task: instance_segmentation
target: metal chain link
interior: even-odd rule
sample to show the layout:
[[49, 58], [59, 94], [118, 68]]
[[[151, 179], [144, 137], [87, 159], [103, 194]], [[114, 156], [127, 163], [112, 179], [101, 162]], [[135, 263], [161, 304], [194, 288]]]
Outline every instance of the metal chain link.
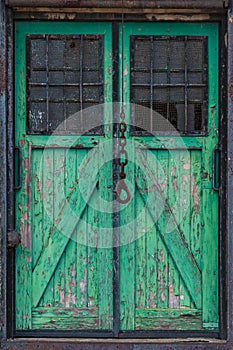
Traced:
[[[131, 196], [128, 188], [125, 182], [126, 177], [125, 168], [128, 163], [128, 153], [125, 148], [127, 144], [127, 140], [125, 134], [127, 130], [127, 125], [125, 121], [125, 114], [122, 106], [122, 109], [120, 115], [121, 121], [119, 124], [119, 141], [120, 149], [118, 153], [118, 163], [120, 167], [120, 173], [119, 171], [120, 180], [117, 186], [117, 192], [116, 190], [117, 195], [116, 198], [119, 203], [124, 204], [128, 203], [130, 200]], [[122, 192], [125, 192], [126, 196], [125, 198], [121, 199]]]
[[118, 155], [118, 163], [120, 167], [120, 172], [119, 174], [121, 179], [125, 179], [126, 178], [125, 167], [128, 163], [128, 154], [126, 150], [125, 149], [127, 142], [125, 135], [125, 133], [127, 129], [127, 125], [125, 121], [125, 115], [123, 110], [122, 110], [120, 115], [121, 121], [119, 125], [119, 133], [120, 149]]
[[[122, 96], [121, 100], [122, 104], [120, 115], [121, 120], [119, 124], [118, 134], [119, 140], [119, 145], [120, 147], [117, 158], [118, 158], [118, 162], [120, 169], [119, 173], [120, 179], [117, 186], [116, 191], [116, 198], [119, 203], [124, 204], [128, 203], [130, 200], [131, 196], [128, 188], [125, 182], [126, 177], [125, 168], [128, 163], [128, 154], [125, 148], [127, 143], [127, 140], [125, 134], [127, 130], [127, 125], [125, 121], [124, 104], [124, 73], [123, 75], [124, 67], [124, 7], [123, 0], [122, 1], [122, 68], [121, 66], [122, 72]], [[121, 198], [122, 192], [125, 192], [126, 195], [124, 199]]]

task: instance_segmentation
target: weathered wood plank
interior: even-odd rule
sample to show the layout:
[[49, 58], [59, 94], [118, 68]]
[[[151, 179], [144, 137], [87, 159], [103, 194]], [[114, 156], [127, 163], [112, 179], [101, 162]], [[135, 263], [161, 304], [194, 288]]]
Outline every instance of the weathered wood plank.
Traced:
[[[140, 224], [136, 224], [135, 231], [136, 229], [136, 234], [139, 238], [135, 242], [135, 253], [136, 269], [135, 274], [136, 282], [135, 280], [136, 290], [136, 297], [135, 295], [136, 301], [136, 308], [146, 308], [146, 298], [147, 282], [146, 278], [147, 272], [147, 252], [146, 247], [147, 239], [148, 235], [151, 235], [151, 231], [147, 232], [147, 221], [146, 214], [140, 216]], [[143, 206], [143, 202], [141, 197], [138, 192], [135, 196], [135, 211], [136, 217], [140, 214]], [[144, 228], [144, 232], [137, 231], [139, 230], [143, 230]], [[135, 170], [137, 173], [137, 168]]]
[[34, 308], [32, 312], [33, 318], [32, 329], [61, 329], [65, 330], [86, 329], [93, 329], [98, 327], [98, 309], [94, 308], [53, 308], [55, 307], [45, 308], [42, 307], [38, 308]]
[[92, 307], [98, 305], [98, 296], [99, 292], [98, 287], [99, 273], [97, 264], [98, 254], [98, 244], [100, 227], [99, 226], [99, 214], [98, 210], [99, 206], [99, 200], [98, 196], [97, 189], [95, 189], [87, 207], [88, 214], [87, 215], [88, 222], [87, 233], [87, 243], [88, 241], [87, 250], [87, 288], [88, 306]]
[[[181, 231], [184, 235], [186, 241], [192, 252], [191, 245], [190, 225], [191, 211], [191, 201], [190, 203], [191, 195], [191, 176], [192, 166], [191, 157], [192, 151], [185, 150], [179, 152], [179, 167], [178, 169], [179, 177], [179, 226]], [[180, 279], [180, 284], [175, 284], [175, 293], [179, 298], [179, 303], [180, 307], [184, 306], [185, 307], [191, 307], [191, 303], [190, 296], [184, 283], [181, 277]]]
[[[76, 257], [77, 251], [77, 243], [76, 241], [77, 227], [74, 231], [73, 235], [68, 244], [65, 251], [65, 258], [66, 256], [64, 273], [65, 277], [65, 298], [64, 303], [66, 308], [69, 307], [75, 307], [77, 303], [76, 304], [77, 294], [76, 292], [77, 288], [77, 255]], [[67, 198], [73, 185], [77, 177], [77, 153], [78, 151], [74, 149], [69, 149], [65, 154], [65, 163], [64, 178], [65, 194]], [[72, 203], [69, 204], [72, 205]]]
[[[148, 200], [148, 209], [153, 219], [161, 237], [166, 245], [190, 293], [198, 309], [202, 308], [200, 299], [201, 291], [201, 275], [194, 258], [184, 238], [175, 222], [174, 223], [173, 231], [169, 232], [163, 230], [163, 222], [161, 222], [161, 215], [157, 215], [161, 212], [161, 207], [165, 209], [163, 212], [166, 217], [174, 220], [171, 210], [167, 204], [164, 201], [163, 195], [153, 175], [153, 160], [144, 157], [141, 151], [137, 152], [138, 160], [143, 168], [144, 175], [147, 177], [142, 180], [140, 179], [136, 179], [137, 185], [145, 202]], [[148, 198], [148, 186], [155, 189], [150, 194], [149, 201]]]
[[[47, 151], [51, 154], [52, 151], [53, 157], [49, 159], [44, 159], [44, 169], [45, 177], [47, 172], [46, 170], [48, 166], [53, 168], [52, 180], [53, 188], [52, 197], [50, 194], [45, 205], [49, 204], [49, 210], [51, 210], [51, 205], [48, 201], [50, 199], [52, 203], [52, 210], [53, 216], [49, 217], [46, 206], [46, 218], [47, 234], [44, 238], [44, 243], [43, 247], [46, 249], [52, 226], [56, 219], [59, 213], [59, 206], [61, 201], [62, 191], [65, 191], [65, 186], [64, 182], [65, 176], [65, 153], [64, 149], [56, 149]], [[48, 305], [65, 306], [65, 291], [66, 277], [65, 270], [66, 254], [63, 254], [60, 259], [57, 268], [54, 272], [52, 278], [47, 281], [47, 286], [44, 292], [43, 297], [39, 305], [42, 306]], [[47, 196], [47, 188], [46, 183], [44, 189], [45, 196]], [[53, 165], [49, 165], [51, 160]]]
[[42, 190], [43, 184], [43, 168], [41, 164], [43, 152], [42, 150], [32, 150], [32, 188], [31, 186], [32, 193], [32, 207], [31, 205], [32, 225], [32, 266], [34, 266], [37, 260], [43, 245], [43, 233], [44, 235], [43, 226], [43, 203], [42, 198], [43, 188]]
[[183, 330], [202, 330], [201, 315], [199, 311], [187, 309], [158, 309], [156, 310], [136, 310], [136, 329], [139, 330]]
[[[157, 244], [156, 260], [158, 272], [157, 271], [158, 287], [158, 308], [164, 308], [169, 307], [169, 276], [170, 272], [169, 257], [169, 249], [165, 246], [163, 241], [160, 235], [156, 225], [155, 225]], [[157, 180], [159, 185], [163, 192], [163, 195], [166, 200], [172, 200], [173, 199], [170, 192], [170, 184], [171, 174], [169, 154], [168, 150], [158, 150], [156, 155], [157, 171], [153, 173], [157, 175]], [[161, 213], [161, 228], [164, 232], [166, 231], [167, 221], [166, 217], [163, 217], [163, 213]]]
[[[134, 220], [135, 216], [135, 205], [134, 201], [130, 201], [127, 205], [120, 204], [120, 208], [121, 212], [120, 217], [120, 330], [133, 330], [135, 327], [134, 323], [135, 321], [135, 317], [134, 313], [135, 307], [135, 242], [135, 227], [136, 221]], [[135, 187], [134, 179], [135, 167], [133, 163], [133, 159], [130, 157], [131, 163], [130, 161], [125, 169], [127, 175], [127, 180]], [[133, 223], [130, 228], [127, 225], [128, 223]], [[133, 158], [133, 151], [131, 148], [131, 154]]]
[[24, 295], [30, 296], [32, 292], [31, 286], [32, 272], [32, 253], [31, 230], [31, 189], [30, 184], [32, 175], [31, 171], [32, 167], [31, 162], [31, 145], [25, 144], [22, 149], [23, 165], [23, 191], [18, 192], [16, 195], [16, 200], [17, 204], [16, 211], [17, 220], [16, 225], [17, 229], [21, 236], [21, 243], [16, 250], [16, 260], [18, 263], [16, 266], [16, 317], [16, 329], [31, 329], [31, 298]]
[[203, 232], [202, 249], [204, 258], [203, 265], [203, 277], [202, 281], [203, 289], [203, 314], [202, 318], [203, 322], [203, 327], [210, 329], [218, 329], [218, 260], [218, 202], [217, 200], [218, 194], [212, 190], [204, 189], [203, 192], [203, 218], [202, 218], [204, 230]]
[[[46, 248], [42, 251], [39, 259], [33, 273], [33, 306], [37, 305], [54, 271], [61, 256], [65, 249], [67, 244], [77, 225], [82, 214], [86, 207], [86, 200], [83, 199], [83, 194], [80, 193], [80, 189], [78, 185], [79, 180], [77, 179], [75, 184], [74, 184], [69, 196], [64, 203], [60, 201], [59, 215], [55, 219], [53, 229], [48, 240]], [[88, 186], [86, 188], [85, 198], [90, 199], [97, 182], [96, 176], [91, 176], [85, 173], [86, 164], [91, 160], [87, 157], [84, 162], [83, 167], [79, 172], [79, 176], [89, 177], [90, 181]], [[76, 201], [76, 212], [69, 209], [69, 200]], [[38, 287], [37, 282], [39, 278], [40, 284]]]
[[[87, 266], [88, 262], [87, 257], [87, 223], [88, 221], [87, 214], [88, 216], [87, 209], [85, 209], [82, 216], [81, 220], [75, 229], [75, 234], [74, 239], [76, 236], [77, 244], [77, 253], [76, 251], [77, 257], [77, 298], [76, 302], [78, 307], [84, 307], [88, 305], [87, 292], [87, 276], [88, 270], [87, 272], [88, 267]], [[76, 155], [77, 156], [76, 165], [76, 174], [78, 175], [79, 171], [82, 161], [87, 155], [88, 151], [84, 149], [78, 151]], [[71, 206], [75, 206], [76, 202], [75, 200], [71, 202]]]
[[[111, 213], [113, 194], [113, 184], [112, 163], [108, 161], [112, 156], [112, 143], [109, 142], [109, 147], [101, 152], [99, 154], [99, 184], [98, 197], [100, 214], [99, 212], [99, 230], [98, 234], [99, 238], [98, 245], [98, 259], [99, 281], [98, 279], [99, 287], [99, 328], [108, 330], [113, 329], [113, 273], [113, 219], [112, 215], [107, 215], [105, 211], [107, 206]], [[104, 166], [100, 166], [103, 161]]]

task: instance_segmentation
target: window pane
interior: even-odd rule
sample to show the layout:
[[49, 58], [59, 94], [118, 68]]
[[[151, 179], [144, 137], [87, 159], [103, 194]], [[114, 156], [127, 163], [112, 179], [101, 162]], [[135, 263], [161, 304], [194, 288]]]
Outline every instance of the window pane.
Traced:
[[[146, 106], [151, 110], [144, 119], [132, 113], [139, 113], [132, 108], [131, 115], [132, 122], [140, 119], [140, 125], [142, 129], [153, 131], [168, 131], [174, 127], [183, 134], [204, 132], [205, 119], [206, 117], [203, 106], [207, 104], [206, 98], [207, 94], [207, 37], [181, 36], [131, 36], [131, 102]], [[156, 118], [151, 112], [156, 111]], [[162, 122], [164, 117], [167, 122]]]
[[[69, 132], [82, 133], [86, 127], [83, 123], [82, 117], [75, 127], [75, 118], [69, 124], [68, 117], [77, 113], [88, 104], [90, 106], [97, 105], [104, 102], [103, 61], [103, 35], [27, 35], [27, 50], [28, 54], [27, 75], [28, 117], [28, 133], [53, 133], [60, 123], [64, 123], [62, 127], [64, 132]], [[43, 105], [42, 116], [43, 122], [38, 119], [41, 114], [41, 109]], [[33, 110], [33, 119], [28, 113]], [[93, 126], [93, 123], [89, 120], [88, 125]], [[89, 119], [94, 118], [92, 114]]]

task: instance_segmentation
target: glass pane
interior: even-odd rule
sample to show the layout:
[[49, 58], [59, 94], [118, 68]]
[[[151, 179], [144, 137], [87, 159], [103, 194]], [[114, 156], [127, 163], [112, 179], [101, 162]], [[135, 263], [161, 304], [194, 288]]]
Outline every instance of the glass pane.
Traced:
[[[84, 103], [88, 103], [93, 106], [104, 101], [103, 91], [104, 87], [103, 78], [103, 35], [44, 35], [38, 36], [32, 35], [27, 37], [27, 45], [30, 45], [30, 52], [28, 68], [28, 81], [31, 83], [27, 85], [28, 102], [28, 114], [32, 107], [32, 101], [40, 100], [44, 100], [46, 107], [48, 104], [48, 111], [46, 111], [46, 118], [43, 119], [43, 127], [38, 127], [37, 123], [28, 122], [28, 133], [45, 132], [51, 132], [55, 130], [60, 123], [64, 122], [63, 130], [67, 131], [75, 131], [81, 133], [83, 129], [82, 120], [74, 128], [73, 125], [76, 121], [70, 122], [71, 128], [69, 130], [69, 123], [65, 123], [66, 119], [80, 110], [80, 106], [84, 107]], [[87, 125], [91, 125], [90, 119]], [[47, 123], [44, 128], [44, 123]]]

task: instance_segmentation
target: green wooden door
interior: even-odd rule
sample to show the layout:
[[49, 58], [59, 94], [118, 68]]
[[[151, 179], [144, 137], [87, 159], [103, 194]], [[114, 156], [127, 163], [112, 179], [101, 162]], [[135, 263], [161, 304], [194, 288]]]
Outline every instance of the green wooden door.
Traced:
[[[216, 149], [218, 145], [218, 28], [216, 24], [125, 23], [124, 32], [119, 25], [119, 56], [113, 56], [118, 43], [112, 41], [112, 25], [108, 23], [44, 23], [36, 24], [20, 22], [16, 26], [16, 72], [15, 76], [16, 114], [16, 145], [22, 151], [22, 186], [16, 193], [16, 223], [21, 236], [21, 243], [16, 252], [16, 330], [60, 330], [81, 332], [90, 330], [113, 336], [123, 331], [152, 330], [218, 330], [218, 195], [214, 176]], [[112, 107], [116, 77], [118, 82], [119, 96], [123, 96], [127, 125], [127, 141], [128, 163], [125, 168], [127, 185], [131, 195], [129, 203], [120, 204], [114, 199], [119, 170], [114, 161], [114, 121], [120, 122], [120, 106]], [[118, 57], [119, 74], [113, 71]]]
[[[98, 227], [102, 225], [101, 209], [101, 200], [111, 200], [111, 178], [106, 178], [104, 171], [111, 172], [108, 166], [91, 179], [87, 172], [89, 157], [95, 146], [111, 137], [111, 114], [103, 109], [94, 127], [92, 119], [98, 116], [91, 114], [79, 113], [80, 110], [105, 102], [112, 102], [111, 24], [98, 24], [42, 23], [34, 26], [30, 23], [19, 23], [16, 27], [16, 144], [21, 148], [23, 161], [22, 188], [17, 192], [16, 201], [17, 225], [21, 235], [21, 243], [16, 252], [16, 329], [21, 330], [29, 329], [96, 330], [112, 330], [113, 299], [112, 282], [113, 275], [112, 250], [102, 249], [101, 238], [97, 234]], [[94, 158], [92, 169], [97, 168], [100, 158], [105, 158], [108, 154], [99, 152]], [[86, 177], [90, 180], [83, 193], [80, 188], [80, 179]], [[67, 117], [77, 114], [77, 118], [73, 120]]]
[[135, 198], [121, 211], [121, 242], [126, 243], [125, 223], [131, 218], [135, 218], [127, 238], [132, 243], [120, 246], [120, 310], [121, 330], [218, 329], [218, 194], [215, 188], [214, 171], [218, 142], [218, 27], [214, 24], [125, 24], [124, 33], [124, 101], [133, 103], [127, 110], [127, 121], [130, 126], [128, 134], [129, 147], [133, 148], [132, 162], [126, 167], [127, 179], [135, 185], [131, 189]]

